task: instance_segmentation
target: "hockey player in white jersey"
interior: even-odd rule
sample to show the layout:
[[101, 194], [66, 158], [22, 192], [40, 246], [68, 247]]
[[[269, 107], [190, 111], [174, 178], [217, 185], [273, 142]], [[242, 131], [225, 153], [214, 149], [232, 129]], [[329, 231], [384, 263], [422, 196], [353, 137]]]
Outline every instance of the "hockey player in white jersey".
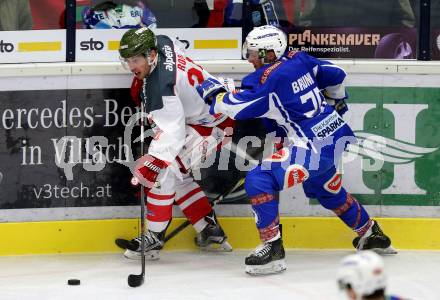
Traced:
[[211, 104], [211, 113], [224, 113], [236, 120], [256, 118], [268, 118], [274, 120], [285, 136], [284, 147], [272, 156], [263, 160], [262, 164], [247, 173], [245, 187], [253, 209], [262, 245], [256, 248], [245, 260], [246, 272], [253, 275], [280, 272], [286, 270], [285, 255], [279, 225], [279, 217], [277, 192], [298, 185], [302, 186], [307, 197], [317, 199], [322, 206], [333, 211], [344, 223], [358, 235], [352, 242], [358, 250], [373, 249], [379, 252], [396, 253], [391, 246], [391, 240], [382, 231], [376, 221], [371, 219], [364, 207], [342, 187], [342, 176], [337, 172], [336, 167], [348, 143], [355, 143], [356, 139], [349, 125], [343, 120], [342, 115], [346, 110], [345, 100], [347, 96], [344, 84], [346, 73], [340, 68], [326, 61], [321, 61], [302, 52], [294, 52], [281, 59], [287, 43], [285, 33], [272, 26], [263, 26], [253, 30], [246, 39], [244, 52], [250, 55], [256, 55], [265, 61], [269, 53], [275, 53], [277, 60], [269, 65], [257, 70], [258, 78], [251, 79], [251, 88], [234, 94], [227, 91], [222, 84], [210, 78], [197, 87], [198, 92], [207, 103]]
[[[213, 243], [219, 244], [223, 250], [232, 250], [209, 202], [203, 191], [190, 175], [190, 171], [212, 151], [219, 149], [225, 136], [232, 134], [233, 121], [223, 114], [210, 115], [209, 109], [194, 87], [212, 76], [186, 56], [181, 48], [167, 36], [157, 35], [147, 28], [128, 30], [121, 39], [119, 51], [122, 63], [134, 74], [134, 85], [140, 85], [139, 94], [133, 93], [143, 102], [148, 118], [148, 122], [154, 133], [153, 139], [145, 156], [139, 160], [140, 164], [135, 169], [135, 175], [140, 182], [144, 182], [147, 198], [147, 214], [148, 230], [146, 234], [146, 258], [156, 259], [164, 243], [165, 232], [172, 219], [172, 204], [177, 204], [191, 223], [197, 233], [196, 243], [201, 247], [206, 247]], [[138, 257], [140, 253], [140, 238], [132, 240], [138, 248], [125, 251], [126, 257]]]

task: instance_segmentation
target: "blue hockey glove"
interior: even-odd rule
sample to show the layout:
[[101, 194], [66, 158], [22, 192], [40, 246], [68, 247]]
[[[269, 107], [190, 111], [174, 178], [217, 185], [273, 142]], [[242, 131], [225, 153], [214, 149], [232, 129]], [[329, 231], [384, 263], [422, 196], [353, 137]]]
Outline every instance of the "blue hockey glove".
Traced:
[[201, 98], [209, 105], [211, 105], [214, 98], [220, 93], [228, 92], [224, 85], [214, 78], [209, 78], [200, 84], [200, 85], [196, 86], [196, 89]]

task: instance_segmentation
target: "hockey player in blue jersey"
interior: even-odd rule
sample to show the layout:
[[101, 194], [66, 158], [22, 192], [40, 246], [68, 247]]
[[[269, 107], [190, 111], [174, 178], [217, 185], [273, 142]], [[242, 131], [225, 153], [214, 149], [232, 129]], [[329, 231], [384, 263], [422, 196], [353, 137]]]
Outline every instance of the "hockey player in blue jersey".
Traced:
[[301, 184], [308, 198], [316, 198], [322, 206], [333, 211], [344, 223], [359, 235], [352, 242], [357, 249], [372, 249], [387, 253], [397, 253], [391, 246], [391, 241], [381, 230], [377, 222], [371, 219], [362, 205], [342, 187], [342, 178], [335, 169], [348, 143], [355, 143], [356, 139], [351, 129], [340, 116], [346, 109], [345, 100], [347, 96], [344, 85], [346, 74], [342, 69], [328, 62], [316, 59], [302, 52], [293, 53], [285, 59], [281, 59], [283, 53], [273, 50], [287, 44], [286, 37], [282, 32], [271, 26], [264, 26], [253, 30], [258, 32], [253, 38], [245, 40], [244, 51], [250, 55], [257, 55], [265, 61], [269, 53], [275, 52], [277, 60], [266, 67], [259, 75], [259, 82], [254, 88], [236, 93], [230, 93], [216, 80], [207, 80], [198, 87], [198, 91], [206, 102], [211, 105], [211, 114], [224, 113], [234, 119], [267, 118], [274, 120], [285, 134], [284, 147], [270, 157], [266, 158], [259, 166], [248, 172], [245, 185], [256, 219], [256, 223], [262, 243], [245, 260], [247, 273], [256, 275], [280, 272], [286, 269], [284, 259], [285, 255], [279, 228], [279, 217], [277, 192]]
[[359, 251], [358, 253], [349, 255], [342, 259], [338, 268], [337, 277], [337, 282], [340, 290], [346, 295], [348, 300], [403, 300], [405, 299], [395, 296], [389, 295], [385, 295], [386, 285], [386, 273], [384, 269], [384, 263], [382, 258], [374, 252], [367, 250], [363, 251]]

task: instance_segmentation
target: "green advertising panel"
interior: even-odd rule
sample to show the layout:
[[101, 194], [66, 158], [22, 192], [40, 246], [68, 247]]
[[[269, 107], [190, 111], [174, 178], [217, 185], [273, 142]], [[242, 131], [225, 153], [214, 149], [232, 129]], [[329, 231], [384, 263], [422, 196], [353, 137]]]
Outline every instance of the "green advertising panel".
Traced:
[[367, 205], [438, 206], [440, 201], [440, 88], [390, 87], [349, 87], [349, 112], [345, 117], [355, 132], [359, 140], [359, 144], [349, 148], [349, 154], [344, 161], [343, 169], [345, 185], [348, 191], [354, 194], [363, 203]]

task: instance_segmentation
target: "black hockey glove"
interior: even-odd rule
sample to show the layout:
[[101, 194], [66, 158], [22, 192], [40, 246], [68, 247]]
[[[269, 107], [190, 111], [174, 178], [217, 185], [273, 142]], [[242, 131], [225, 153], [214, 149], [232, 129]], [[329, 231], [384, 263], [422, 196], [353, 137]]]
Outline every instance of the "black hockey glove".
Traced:
[[332, 106], [333, 106], [337, 113], [341, 116], [342, 116], [348, 111], [348, 107], [344, 99], [337, 100], [329, 98], [326, 98], [326, 102]]

